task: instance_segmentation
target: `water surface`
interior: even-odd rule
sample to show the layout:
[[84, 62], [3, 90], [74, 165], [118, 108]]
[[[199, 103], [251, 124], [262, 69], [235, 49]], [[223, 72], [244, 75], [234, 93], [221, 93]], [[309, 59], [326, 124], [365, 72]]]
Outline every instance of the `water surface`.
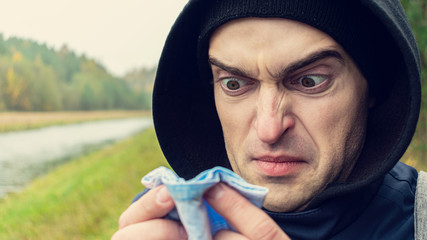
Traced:
[[133, 118], [131, 119], [120, 119], [99, 121], [61, 126], [48, 127], [40, 129], [23, 131], [0, 134], [0, 198], [5, 196], [9, 192], [19, 191], [24, 186], [37, 177], [47, 172], [62, 163], [75, 157], [132, 135], [152, 125], [152, 118]]

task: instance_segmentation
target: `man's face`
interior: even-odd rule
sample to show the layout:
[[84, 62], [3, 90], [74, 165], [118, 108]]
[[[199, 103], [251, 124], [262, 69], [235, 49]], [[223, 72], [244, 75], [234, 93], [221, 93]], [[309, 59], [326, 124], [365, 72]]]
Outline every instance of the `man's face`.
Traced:
[[264, 206], [268, 210], [280, 212], [300, 211], [331, 182], [342, 182], [348, 177], [358, 157], [364, 142], [368, 103], [368, 84], [352, 60], [334, 40], [323, 32], [304, 24], [284, 19], [246, 18], [229, 22], [215, 31], [210, 40], [209, 56], [213, 75], [216, 108], [222, 125], [227, 153], [233, 170], [250, 183], [267, 187], [269, 191]]

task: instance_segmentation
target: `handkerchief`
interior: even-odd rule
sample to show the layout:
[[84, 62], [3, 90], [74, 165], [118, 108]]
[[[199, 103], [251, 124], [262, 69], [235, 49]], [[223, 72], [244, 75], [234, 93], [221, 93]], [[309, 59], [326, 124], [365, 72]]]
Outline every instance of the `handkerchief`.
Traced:
[[211, 208], [203, 198], [203, 194], [211, 187], [217, 183], [223, 182], [232, 187], [254, 204], [256, 207], [261, 207], [268, 191], [267, 188], [249, 184], [234, 172], [225, 168], [217, 167], [207, 170], [201, 173], [194, 178], [186, 181], [178, 176], [171, 170], [165, 167], [160, 167], [152, 171], [142, 178], [141, 182], [148, 188], [154, 188], [162, 184], [166, 186], [175, 203], [175, 208], [166, 217], [181, 222], [186, 230], [190, 240], [211, 240], [213, 235], [219, 230], [224, 229], [228, 229], [233, 230], [232, 226], [222, 217]]

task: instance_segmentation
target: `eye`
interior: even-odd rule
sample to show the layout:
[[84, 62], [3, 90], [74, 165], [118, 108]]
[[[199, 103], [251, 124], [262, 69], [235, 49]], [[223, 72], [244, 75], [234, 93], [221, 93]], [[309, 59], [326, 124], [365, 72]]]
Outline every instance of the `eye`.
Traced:
[[317, 75], [307, 75], [299, 78], [297, 81], [302, 87], [307, 88], [313, 88], [320, 84], [324, 81], [326, 80], [326, 78], [325, 76]]
[[241, 79], [231, 78], [227, 78], [222, 80], [221, 81], [223, 86], [228, 90], [232, 91], [236, 91], [240, 89], [242, 87], [248, 84], [248, 81], [243, 80]]

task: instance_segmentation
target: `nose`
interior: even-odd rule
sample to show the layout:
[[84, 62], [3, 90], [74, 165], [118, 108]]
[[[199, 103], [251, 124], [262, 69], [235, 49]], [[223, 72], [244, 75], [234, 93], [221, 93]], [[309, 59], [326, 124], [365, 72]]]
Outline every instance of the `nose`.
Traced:
[[279, 89], [269, 89], [267, 90], [260, 90], [257, 105], [256, 119], [254, 125], [258, 138], [263, 142], [271, 145], [279, 141], [280, 138], [288, 129], [293, 127], [296, 121], [286, 112], [289, 108], [290, 103], [286, 101], [284, 93], [280, 93]]

